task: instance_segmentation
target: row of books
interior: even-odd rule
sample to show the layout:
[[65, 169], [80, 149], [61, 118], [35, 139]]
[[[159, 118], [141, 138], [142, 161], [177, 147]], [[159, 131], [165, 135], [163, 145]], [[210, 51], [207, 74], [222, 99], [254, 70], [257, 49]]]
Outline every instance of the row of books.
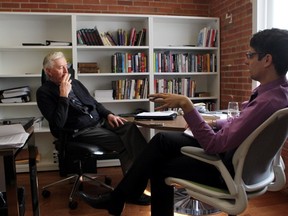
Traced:
[[197, 44], [198, 47], [216, 47], [217, 43], [217, 37], [218, 31], [219, 30], [208, 27], [205, 27], [201, 29], [198, 35], [198, 39]]
[[190, 97], [194, 97], [195, 95], [196, 85], [196, 81], [191, 79], [192, 78], [176, 78], [172, 79], [155, 79], [154, 82], [154, 88], [156, 93], [171, 93], [184, 95]]
[[94, 45], [103, 46], [104, 44], [104, 42], [101, 37], [99, 32], [96, 27], [94, 28], [84, 28], [79, 30], [78, 29], [76, 33], [77, 39], [77, 44], [80, 45]]
[[84, 28], [77, 30], [77, 44], [80, 45], [88, 45], [109, 46], [141, 46], [145, 45], [146, 41], [146, 29], [144, 28], [141, 30], [137, 32], [136, 28], [135, 27], [131, 28], [130, 33], [127, 31], [120, 28], [115, 32], [114, 33], [110, 31], [104, 32], [99, 32], [96, 26], [93, 28]]
[[147, 55], [143, 52], [134, 53], [134, 54], [126, 52], [125, 53], [117, 52], [112, 55], [111, 59], [112, 73], [124, 73], [143, 72], [147, 72]]
[[113, 97], [114, 100], [131, 99], [144, 99], [148, 97], [148, 79], [146, 78], [144, 79], [130, 79], [118, 80], [112, 81]]
[[3, 103], [22, 103], [31, 101], [31, 94], [30, 87], [28, 86], [22, 86], [18, 87], [12, 88], [0, 90], [0, 102]]
[[154, 68], [155, 72], [210, 72], [216, 72], [217, 70], [217, 64], [216, 55], [213, 53], [200, 54], [188, 53], [173, 53], [170, 51], [166, 51], [164, 52], [155, 52], [154, 55]]

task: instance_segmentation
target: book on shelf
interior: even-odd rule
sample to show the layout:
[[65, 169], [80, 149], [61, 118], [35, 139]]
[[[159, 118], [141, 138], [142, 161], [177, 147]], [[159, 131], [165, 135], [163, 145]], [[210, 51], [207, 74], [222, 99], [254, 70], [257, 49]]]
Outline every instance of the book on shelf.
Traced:
[[100, 33], [100, 36], [102, 41], [105, 47], [106, 46], [112, 46], [112, 45], [107, 37], [105, 33]]
[[96, 26], [95, 26], [93, 30], [95, 31], [93, 31], [95, 38], [96, 44], [94, 45], [98, 45], [103, 46], [104, 45], [99, 32]]
[[111, 45], [116, 46], [117, 46], [117, 43], [113, 35], [110, 31], [107, 31], [105, 34], [111, 44]]
[[71, 46], [72, 44], [72, 42], [62, 41], [47, 40], [46, 41], [46, 46]]
[[205, 27], [200, 30], [198, 35], [197, 46], [200, 47], [215, 47], [216, 45], [217, 33], [217, 29], [214, 29], [209, 27]]
[[144, 46], [146, 43], [146, 29], [144, 28], [141, 30], [140, 30], [138, 34], [139, 34], [139, 36], [137, 40], [137, 46]]
[[130, 33], [129, 42], [129, 46], [134, 46], [135, 45], [136, 37], [136, 28], [134, 27], [132, 27]]

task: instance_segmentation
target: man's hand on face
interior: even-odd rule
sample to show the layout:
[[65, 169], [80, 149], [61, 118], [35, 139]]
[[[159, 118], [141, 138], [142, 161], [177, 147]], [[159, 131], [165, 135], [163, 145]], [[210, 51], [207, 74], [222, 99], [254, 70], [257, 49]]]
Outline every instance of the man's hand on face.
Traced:
[[68, 73], [66, 73], [63, 78], [60, 84], [59, 89], [60, 93], [60, 97], [68, 97], [69, 93], [71, 90], [72, 86], [71, 84], [72, 80], [70, 78], [71, 75]]

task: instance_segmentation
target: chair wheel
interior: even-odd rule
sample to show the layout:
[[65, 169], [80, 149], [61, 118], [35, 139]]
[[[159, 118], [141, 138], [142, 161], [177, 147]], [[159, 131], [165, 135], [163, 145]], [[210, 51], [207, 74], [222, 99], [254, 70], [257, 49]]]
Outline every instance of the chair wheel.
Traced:
[[76, 209], [78, 205], [77, 201], [69, 201], [69, 208], [72, 210]]
[[112, 179], [109, 177], [105, 177], [105, 184], [106, 184], [111, 186], [112, 182]]
[[45, 190], [42, 191], [42, 195], [45, 199], [46, 198], [50, 197], [51, 192], [45, 189]]

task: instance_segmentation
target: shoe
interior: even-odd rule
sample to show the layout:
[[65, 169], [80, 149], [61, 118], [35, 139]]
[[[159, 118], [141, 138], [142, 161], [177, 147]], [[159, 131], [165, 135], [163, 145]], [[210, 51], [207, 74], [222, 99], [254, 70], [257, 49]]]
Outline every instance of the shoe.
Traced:
[[82, 199], [88, 204], [92, 207], [94, 208], [103, 209], [108, 209], [109, 204], [111, 199], [111, 193], [100, 194], [96, 196], [91, 196], [87, 194], [82, 191], [79, 191], [79, 194]]
[[139, 205], [145, 205], [143, 206], [150, 205], [151, 203], [151, 197], [143, 193], [138, 199], [131, 200], [127, 200], [127, 204], [128, 203]]

